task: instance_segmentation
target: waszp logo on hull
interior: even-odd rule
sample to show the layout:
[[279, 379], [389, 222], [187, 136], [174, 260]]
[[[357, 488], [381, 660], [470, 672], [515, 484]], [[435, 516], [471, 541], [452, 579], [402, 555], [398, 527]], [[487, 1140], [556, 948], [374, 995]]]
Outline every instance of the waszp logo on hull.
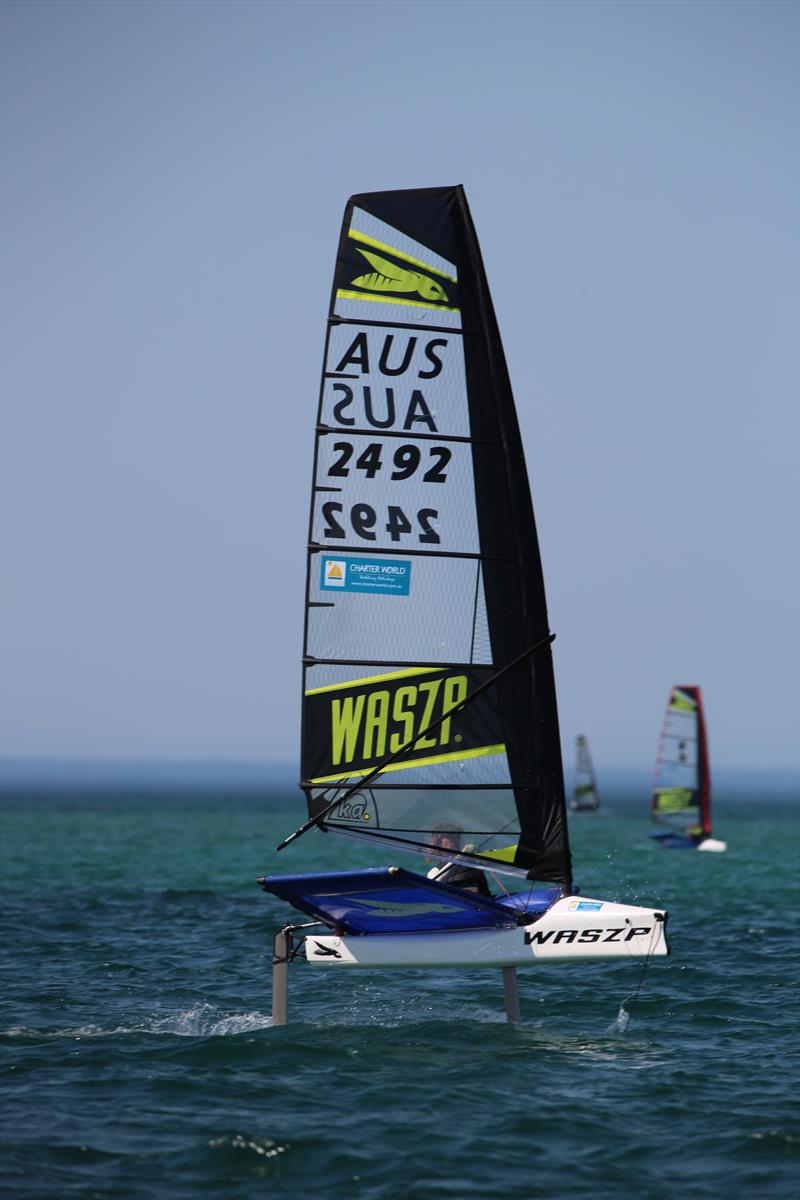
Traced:
[[580, 944], [627, 942], [637, 937], [644, 936], [652, 932], [652, 926], [643, 927], [594, 929], [577, 930], [573, 929], [525, 931], [525, 945], [540, 945], [549, 943], [553, 945], [565, 942], [570, 944], [576, 942]]

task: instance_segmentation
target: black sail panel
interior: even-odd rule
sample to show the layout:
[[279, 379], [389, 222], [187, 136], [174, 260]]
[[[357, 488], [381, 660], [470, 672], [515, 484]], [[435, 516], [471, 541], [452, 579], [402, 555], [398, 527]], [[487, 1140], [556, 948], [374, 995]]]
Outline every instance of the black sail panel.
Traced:
[[[485, 431], [489, 445], [478, 445], [474, 456], [478, 510], [483, 518], [481, 534], [488, 613], [496, 661], [508, 662], [549, 632], [543, 576], [525, 460], [504, 353], [477, 240], [463, 191], [458, 189], [469, 267], [464, 307], [465, 334], [465, 352], [470, 409], [477, 438]], [[568, 841], [555, 687], [550, 646], [546, 645], [500, 683], [505, 697], [500, 704], [509, 717], [507, 742], [513, 782], [516, 786], [523, 830], [519, 858], [539, 878], [569, 880]]]
[[461, 186], [355, 195], [346, 207], [332, 294], [317, 430], [308, 563], [302, 767], [311, 816], [319, 815], [339, 793], [344, 801], [325, 818], [325, 828], [385, 840], [435, 855], [438, 831], [458, 831], [463, 856], [570, 887], [571, 879], [555, 691], [543, 579], [524, 455], [504, 355], [475, 232]]

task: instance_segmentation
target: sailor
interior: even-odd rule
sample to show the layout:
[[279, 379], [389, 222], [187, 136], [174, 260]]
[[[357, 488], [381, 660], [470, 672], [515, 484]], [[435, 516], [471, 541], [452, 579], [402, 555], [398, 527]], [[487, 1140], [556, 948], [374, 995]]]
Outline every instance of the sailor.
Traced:
[[[447, 862], [442, 866], [435, 866], [427, 873], [427, 878], [443, 882], [486, 897], [493, 897], [484, 873], [476, 868], [455, 862]], [[444, 851], [457, 854], [462, 850], [460, 833], [456, 827], [442, 824], [434, 829], [432, 839], [435, 846]], [[463, 847], [464, 852], [474, 851], [474, 845], [468, 844]]]

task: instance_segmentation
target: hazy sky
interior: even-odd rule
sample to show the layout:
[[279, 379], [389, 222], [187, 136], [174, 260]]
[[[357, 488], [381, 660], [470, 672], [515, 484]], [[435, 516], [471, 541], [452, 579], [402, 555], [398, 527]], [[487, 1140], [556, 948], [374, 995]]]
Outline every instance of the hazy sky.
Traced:
[[445, 2], [2, 2], [2, 753], [11, 756], [295, 758], [298, 753], [304, 570], [313, 434], [327, 308], [343, 204], [356, 191], [464, 183], [478, 229], [520, 414], [547, 582], [563, 741], [570, 761], [575, 733], [587, 733], [598, 767], [651, 765], [670, 685], [699, 682], [706, 700], [712, 758], [718, 765], [792, 765], [798, 754], [798, 285], [798, 4], [785, 0]]

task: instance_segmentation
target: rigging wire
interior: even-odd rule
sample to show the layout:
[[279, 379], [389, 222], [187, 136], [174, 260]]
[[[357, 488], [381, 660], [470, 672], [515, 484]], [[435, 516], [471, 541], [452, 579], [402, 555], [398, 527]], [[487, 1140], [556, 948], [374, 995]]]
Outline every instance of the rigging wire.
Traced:
[[622, 999], [616, 1019], [608, 1029], [607, 1033], [618, 1032], [625, 1032], [630, 1021], [631, 1013], [625, 1007], [626, 1003], [630, 1003], [631, 1008], [638, 1003], [646, 972], [653, 954], [659, 926], [663, 921], [663, 916], [656, 916], [647, 953], [642, 962], [636, 987], [633, 992]]

